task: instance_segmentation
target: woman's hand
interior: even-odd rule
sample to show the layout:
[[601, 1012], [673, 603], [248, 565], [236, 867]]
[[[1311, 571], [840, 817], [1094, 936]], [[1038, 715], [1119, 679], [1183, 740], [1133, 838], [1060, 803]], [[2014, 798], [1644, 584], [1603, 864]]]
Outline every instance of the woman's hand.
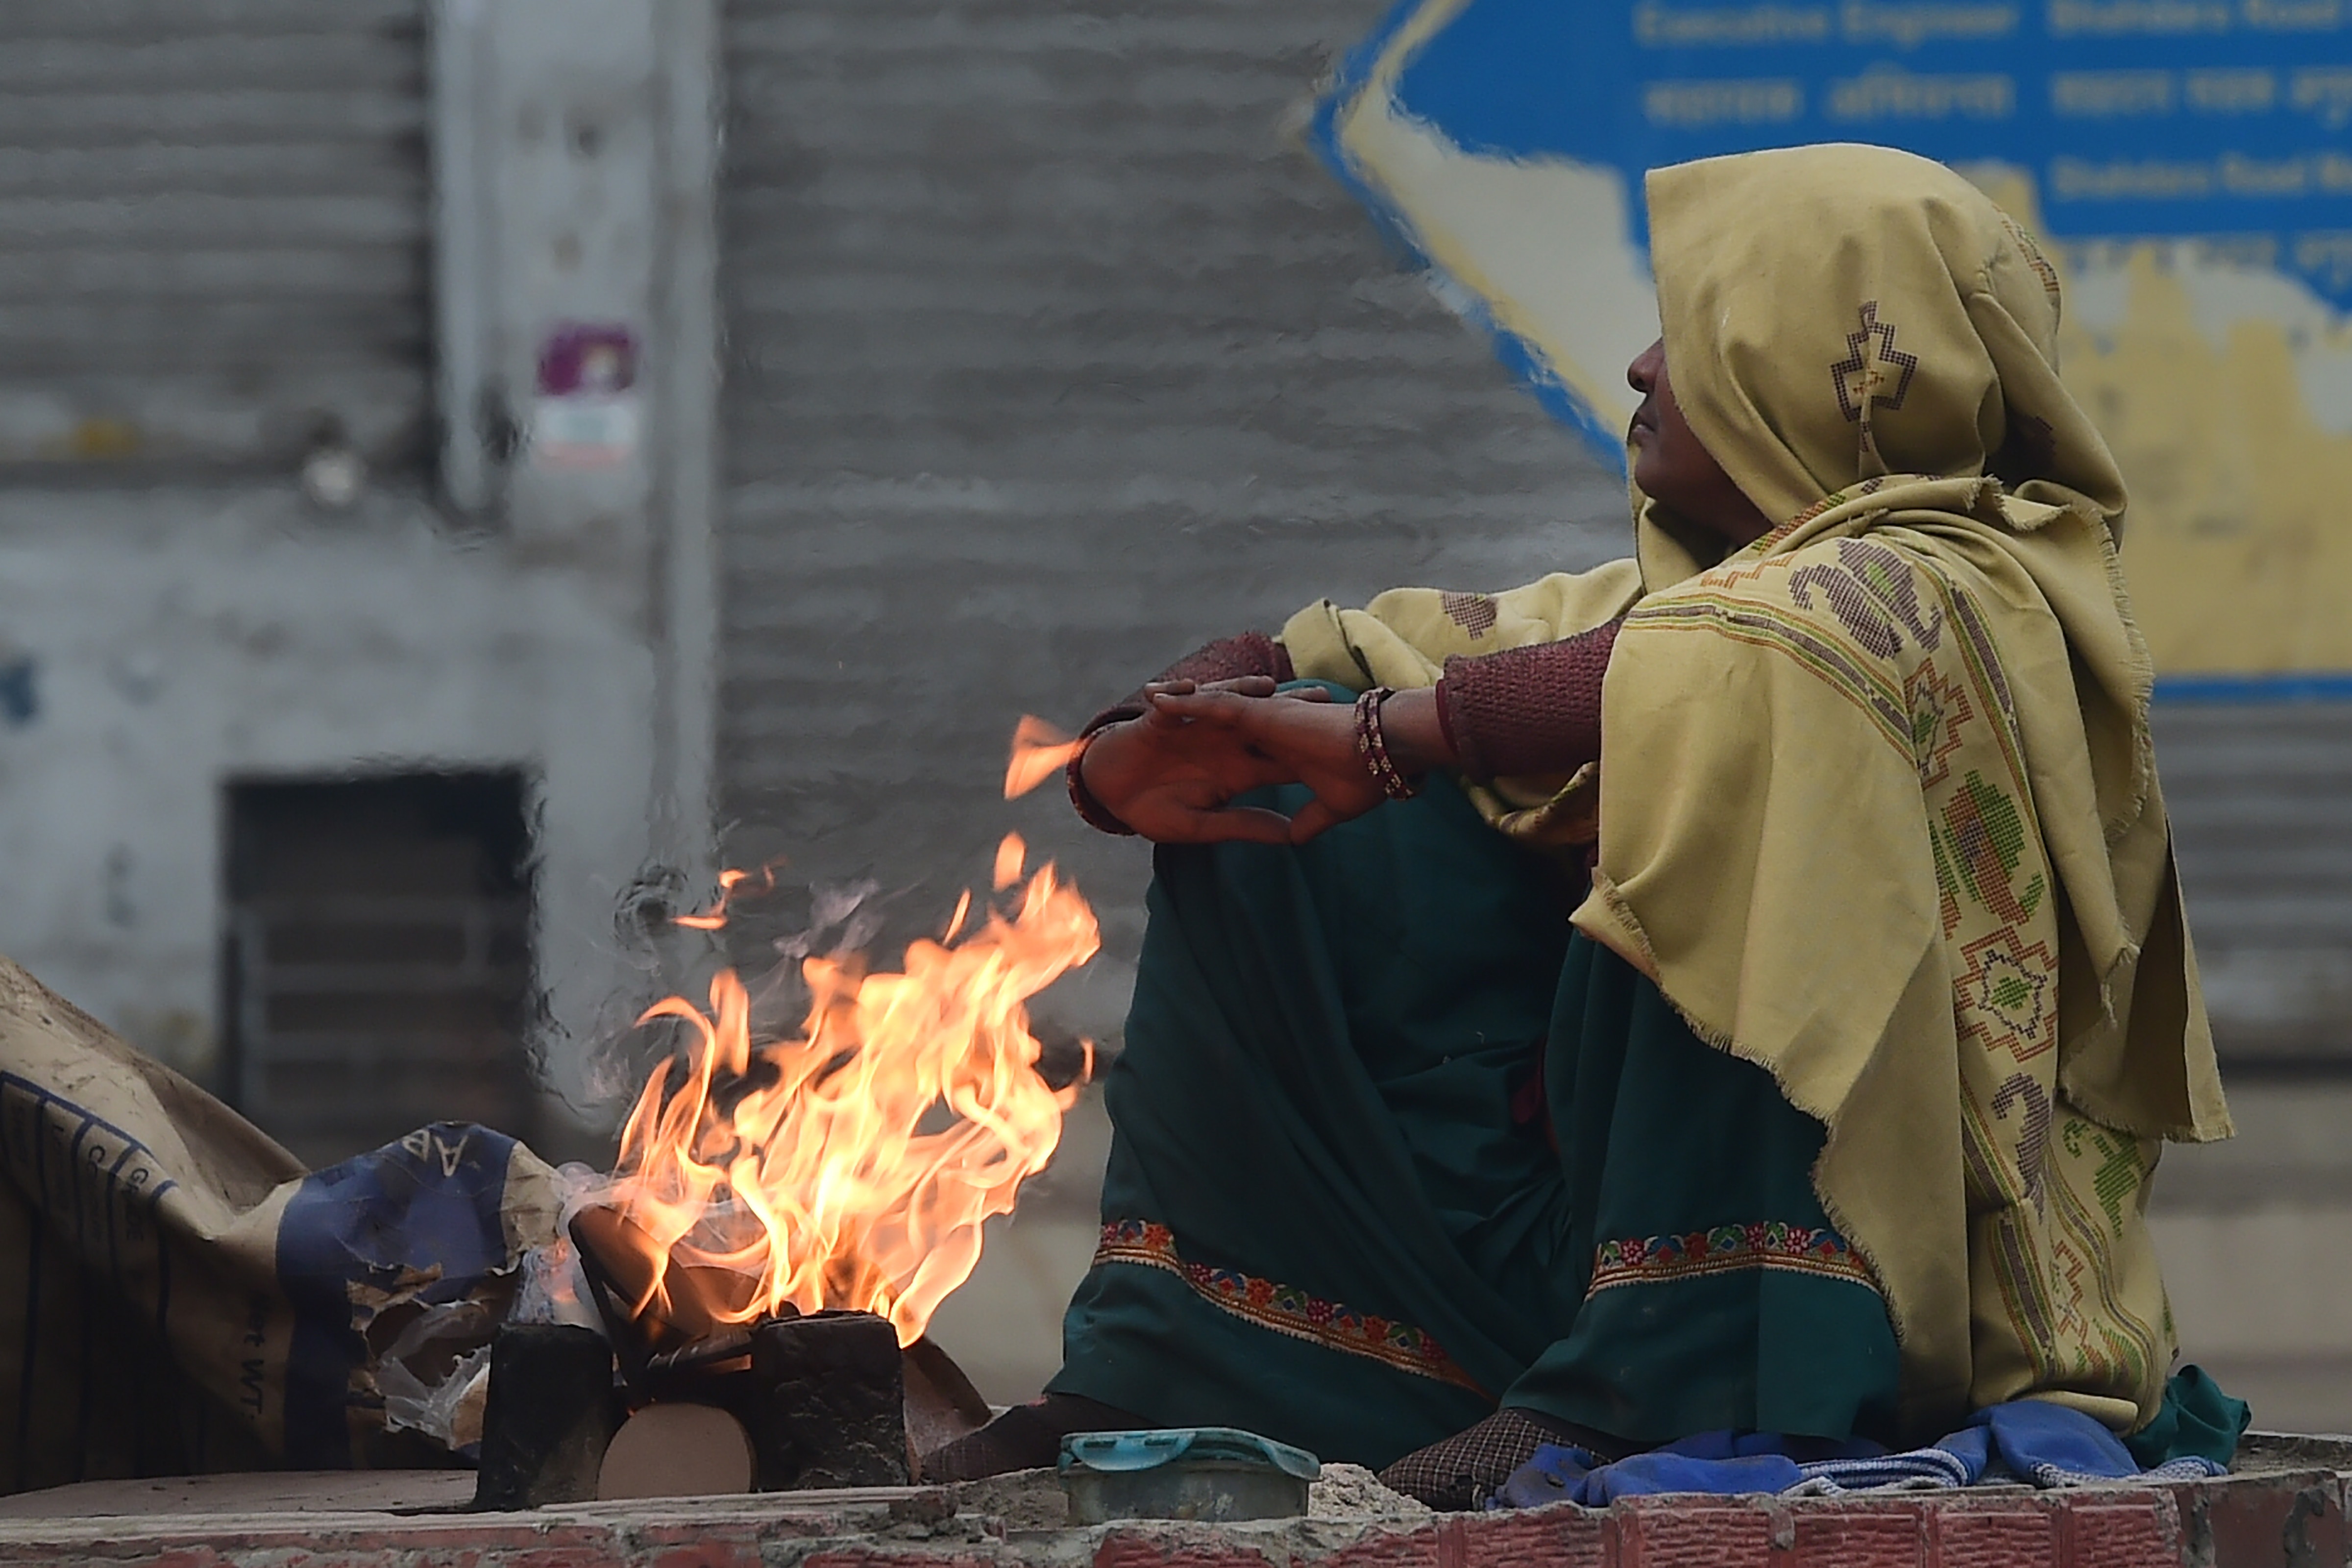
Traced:
[[1143, 690], [1149, 709], [1143, 717], [1106, 727], [1091, 738], [1080, 763], [1081, 778], [1097, 802], [1137, 833], [1158, 843], [1203, 843], [1234, 840], [1287, 843], [1290, 820], [1269, 809], [1229, 806], [1232, 798], [1252, 789], [1297, 781], [1275, 759], [1255, 751], [1227, 727], [1194, 724], [1156, 706], [1161, 696], [1208, 693], [1302, 708], [1325, 704], [1325, 692], [1311, 689], [1276, 698], [1274, 679], [1254, 675], [1200, 687], [1189, 679], [1150, 684]]
[[[1097, 786], [1095, 754], [1111, 743], [1113, 731], [1104, 731], [1081, 765], [1087, 785], [1102, 804], [1139, 833], [1162, 842], [1200, 842], [1237, 839], [1271, 843], [1301, 843], [1381, 804], [1385, 795], [1357, 750], [1353, 708], [1328, 701], [1319, 688], [1276, 695], [1270, 679], [1253, 678], [1195, 689], [1182, 682], [1146, 689], [1150, 713], [1118, 729], [1139, 731], [1104, 761], [1104, 784], [1121, 791], [1150, 821], [1139, 820]], [[1383, 734], [1393, 760], [1409, 774], [1453, 762], [1437, 721], [1434, 694], [1425, 689], [1397, 694], [1382, 707]], [[1232, 807], [1226, 803], [1244, 789], [1282, 783], [1304, 783], [1316, 796], [1292, 819], [1263, 808]]]

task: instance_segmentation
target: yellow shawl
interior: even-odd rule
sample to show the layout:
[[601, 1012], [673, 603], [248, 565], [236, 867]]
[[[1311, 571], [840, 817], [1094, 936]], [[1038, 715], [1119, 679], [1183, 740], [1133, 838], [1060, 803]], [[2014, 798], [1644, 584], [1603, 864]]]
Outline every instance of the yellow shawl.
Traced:
[[[1901, 1340], [1906, 1428], [1933, 1436], [1971, 1409], [2029, 1394], [2063, 1402], [2127, 1431], [2155, 1415], [2176, 1343], [2143, 1212], [2159, 1141], [2229, 1135], [2147, 723], [2152, 672], [2115, 563], [2125, 489], [2101, 437], [2056, 378], [2057, 277], [2021, 229], [1944, 166], [1890, 150], [1842, 144], [1718, 158], [1654, 172], [1647, 184], [1665, 356], [1685, 416], [1742, 490], [1781, 527], [1731, 556], [1638, 492], [1635, 563], [1486, 597], [1400, 589], [1359, 613], [1310, 605], [1283, 634], [1301, 675], [1397, 685], [1433, 680], [1444, 658], [1571, 635], [1631, 607], [1604, 688], [1598, 873], [1574, 923], [1645, 971], [1704, 1039], [1770, 1070], [1789, 1100], [1828, 1129], [1814, 1182], [1827, 1212], [1874, 1268]], [[1589, 779], [1507, 781], [1480, 803], [1505, 831], [1554, 842], [1589, 816]]]

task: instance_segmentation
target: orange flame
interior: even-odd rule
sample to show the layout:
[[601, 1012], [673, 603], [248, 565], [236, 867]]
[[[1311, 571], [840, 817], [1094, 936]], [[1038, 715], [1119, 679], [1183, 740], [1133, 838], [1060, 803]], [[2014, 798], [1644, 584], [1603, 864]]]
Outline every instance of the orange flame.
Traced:
[[[1094, 954], [1100, 942], [1092, 909], [1045, 864], [1025, 881], [1010, 909], [988, 908], [982, 926], [959, 939], [971, 895], [940, 941], [910, 943], [901, 973], [866, 973], [856, 961], [812, 957], [802, 963], [812, 1000], [797, 1038], [753, 1041], [747, 989], [731, 969], [712, 979], [708, 1011], [675, 995], [655, 1005], [639, 1022], [674, 1018], [685, 1026], [688, 1050], [654, 1071], [623, 1131], [613, 1203], [642, 1235], [652, 1279], [632, 1309], [680, 1321], [666, 1276], [681, 1267], [681, 1287], [717, 1268], [752, 1280], [754, 1289], [694, 1303], [718, 1323], [747, 1322], [783, 1308], [865, 1310], [890, 1319], [903, 1344], [919, 1338], [939, 1303], [969, 1277], [981, 1253], [982, 1222], [1012, 1208], [1020, 1183], [1045, 1168], [1078, 1087], [1053, 1090], [1036, 1070], [1041, 1047], [1029, 1027], [1025, 1001]], [[994, 868], [1001, 888], [1019, 882], [1025, 848], [1008, 837]]]
[[1016, 727], [1003, 787], [1004, 798], [1010, 800], [1026, 794], [1064, 767], [1085, 742], [1070, 737], [1045, 721], [1032, 715], [1024, 715]]
[[[724, 929], [728, 922], [728, 906], [738, 887], [748, 879], [751, 874], [742, 869], [729, 868], [720, 871], [718, 878], [719, 895], [717, 904], [708, 911], [672, 917], [672, 923], [684, 928], [709, 931]], [[761, 868], [761, 891], [772, 891], [775, 886], [776, 861]]]

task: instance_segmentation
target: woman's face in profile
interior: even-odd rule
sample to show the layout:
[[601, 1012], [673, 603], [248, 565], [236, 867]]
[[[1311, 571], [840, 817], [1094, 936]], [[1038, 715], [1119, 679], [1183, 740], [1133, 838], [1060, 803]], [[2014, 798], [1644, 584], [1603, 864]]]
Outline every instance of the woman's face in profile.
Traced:
[[1628, 384], [1643, 396], [1630, 423], [1627, 440], [1633, 453], [1633, 478], [1643, 492], [1682, 516], [1713, 531], [1736, 549], [1769, 531], [1771, 523], [1737, 487], [1686, 423], [1673, 395], [1662, 339], [1654, 342], [1629, 364]]

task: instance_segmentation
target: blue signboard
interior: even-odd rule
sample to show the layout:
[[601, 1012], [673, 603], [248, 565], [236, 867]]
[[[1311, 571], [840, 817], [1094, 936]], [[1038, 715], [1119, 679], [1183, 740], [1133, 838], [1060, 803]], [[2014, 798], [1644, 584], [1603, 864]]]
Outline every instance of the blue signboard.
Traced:
[[[2254, 259], [2302, 279], [2339, 310], [2352, 309], [2352, 0], [1843, 0], [1839, 3], [1576, 4], [1570, 0], [1468, 0], [1433, 30], [1397, 80], [1397, 103], [1467, 151], [1519, 158], [1547, 154], [1610, 166], [1635, 183], [1645, 168], [1715, 154], [1831, 140], [1893, 144], [1955, 164], [2004, 162], [2033, 178], [2046, 233], [2061, 240], [2194, 236], [2238, 238]], [[1404, 26], [1429, 21], [1429, 0], [1408, 0], [1349, 61], [1336, 102]]]

